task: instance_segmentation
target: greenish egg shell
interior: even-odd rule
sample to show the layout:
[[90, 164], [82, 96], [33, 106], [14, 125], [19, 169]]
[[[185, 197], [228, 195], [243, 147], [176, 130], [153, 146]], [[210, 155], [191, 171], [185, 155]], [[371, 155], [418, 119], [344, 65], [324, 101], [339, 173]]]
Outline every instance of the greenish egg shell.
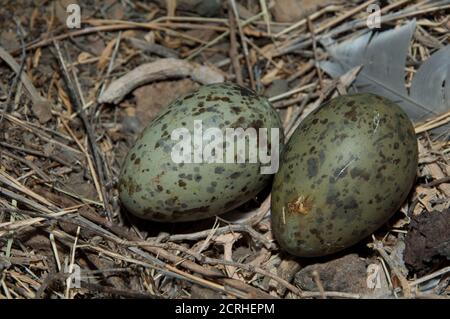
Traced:
[[274, 179], [272, 191], [272, 225], [274, 234], [282, 248], [294, 255], [304, 257], [313, 257], [331, 254], [351, 246], [372, 233], [383, 224], [396, 212], [407, 197], [415, 180], [418, 161], [418, 152], [416, 136], [412, 125], [406, 114], [395, 104], [384, 98], [371, 94], [356, 94], [343, 96], [333, 99], [305, 118], [286, 145], [281, 160], [281, 166]]
[[[139, 217], [150, 220], [165, 222], [177, 222], [199, 220], [227, 212], [251, 199], [271, 181], [272, 175], [260, 174], [261, 163], [175, 163], [171, 156], [172, 148], [179, 142], [171, 139], [171, 134], [174, 129], [185, 128], [194, 133], [194, 120], [202, 120], [203, 132], [212, 127], [219, 127], [225, 133], [225, 128], [256, 128], [282, 128], [278, 114], [264, 97], [258, 96], [251, 90], [229, 83], [204, 85], [201, 88], [178, 99], [162, 111], [146, 128], [130, 150], [124, 161], [119, 180], [119, 194], [121, 202], [128, 211]], [[270, 141], [270, 134], [266, 140]]]

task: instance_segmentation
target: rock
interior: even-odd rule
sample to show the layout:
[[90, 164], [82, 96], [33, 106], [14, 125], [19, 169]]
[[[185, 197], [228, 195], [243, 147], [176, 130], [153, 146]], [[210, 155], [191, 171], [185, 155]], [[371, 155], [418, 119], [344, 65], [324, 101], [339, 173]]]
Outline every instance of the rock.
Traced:
[[366, 294], [370, 292], [370, 291], [367, 285], [367, 268], [368, 264], [356, 254], [351, 254], [326, 263], [320, 264], [310, 265], [304, 268], [297, 273], [294, 280], [295, 284], [305, 291], [319, 291], [312, 274], [316, 269], [325, 291], [333, 291]]
[[415, 272], [420, 276], [425, 275], [435, 266], [446, 259], [450, 259], [450, 208], [441, 212], [435, 211], [428, 213], [422, 213], [421, 215], [412, 217], [411, 221], [405, 242], [406, 246], [404, 256], [406, 265], [410, 270]]

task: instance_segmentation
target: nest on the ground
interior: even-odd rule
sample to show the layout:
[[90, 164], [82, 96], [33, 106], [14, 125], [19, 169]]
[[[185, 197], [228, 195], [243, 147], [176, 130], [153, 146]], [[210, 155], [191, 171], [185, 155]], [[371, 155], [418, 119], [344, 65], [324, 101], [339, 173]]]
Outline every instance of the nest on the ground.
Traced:
[[[0, 298], [90, 298], [94, 297], [159, 298], [359, 298], [371, 297], [444, 298], [449, 296], [449, 219], [450, 184], [448, 158], [449, 144], [445, 138], [432, 136], [429, 131], [450, 121], [449, 113], [416, 125], [419, 153], [418, 180], [407, 201], [391, 220], [371, 237], [337, 255], [312, 259], [295, 258], [281, 251], [273, 237], [270, 224], [270, 195], [267, 191], [237, 210], [253, 215], [245, 223], [231, 223], [222, 217], [200, 222], [171, 225], [140, 221], [123, 211], [118, 200], [117, 178], [122, 160], [138, 134], [159, 110], [178, 96], [197, 87], [208, 73], [195, 71], [199, 65], [224, 78], [255, 89], [268, 96], [279, 111], [286, 129], [294, 128], [305, 113], [334, 96], [346, 93], [355, 78], [355, 72], [334, 80], [322, 71], [318, 64], [329, 56], [319, 42], [332, 34], [335, 41], [352, 38], [366, 27], [365, 22], [369, 1], [355, 5], [353, 1], [318, 1], [308, 9], [308, 16], [298, 16], [294, 22], [273, 22], [268, 9], [276, 16], [281, 12], [261, 5], [270, 1], [230, 1], [215, 18], [206, 18], [194, 13], [146, 2], [110, 1], [108, 5], [101, 1], [90, 1], [82, 5], [83, 28], [70, 30], [64, 26], [67, 17], [59, 2], [34, 7], [16, 2], [0, 12], [3, 31], [0, 35], [0, 105]], [[419, 25], [407, 58], [406, 79], [408, 85], [419, 64], [449, 41], [449, 4], [445, 1], [411, 4], [404, 1], [388, 1], [381, 14], [388, 17], [382, 27], [394, 27], [415, 18]], [[163, 57], [182, 62], [185, 68], [166, 64], [157, 66], [163, 69], [150, 83], [135, 89], [112, 105], [97, 102], [113, 81], [144, 63], [158, 63]]]

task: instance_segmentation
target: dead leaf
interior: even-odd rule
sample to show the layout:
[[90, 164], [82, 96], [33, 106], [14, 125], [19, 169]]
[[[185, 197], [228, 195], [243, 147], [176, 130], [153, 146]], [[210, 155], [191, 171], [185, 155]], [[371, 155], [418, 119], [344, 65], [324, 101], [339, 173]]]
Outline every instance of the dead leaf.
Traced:
[[94, 57], [89, 53], [87, 52], [82, 52], [78, 55], [77, 60], [77, 62], [81, 64], [85, 63], [87, 61], [92, 58]]
[[59, 81], [57, 81], [56, 84], [58, 91], [58, 96], [61, 100], [68, 112], [68, 114], [72, 114], [73, 112], [73, 107], [68, 96], [68, 95], [63, 87]]
[[116, 37], [109, 42], [108, 43], [102, 52], [99, 58], [99, 60], [97, 64], [97, 67], [100, 71], [104, 69], [108, 63], [109, 61], [109, 59], [112, 53], [117, 40]]

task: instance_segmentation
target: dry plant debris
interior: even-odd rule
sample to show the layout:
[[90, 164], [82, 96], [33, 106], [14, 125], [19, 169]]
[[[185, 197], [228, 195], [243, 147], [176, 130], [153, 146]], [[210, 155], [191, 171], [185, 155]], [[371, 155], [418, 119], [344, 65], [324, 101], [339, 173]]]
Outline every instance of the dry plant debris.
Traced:
[[[376, 1], [303, 1], [286, 0], [212, 1], [206, 8], [198, 1], [79, 1], [82, 16], [81, 29], [68, 29], [65, 24], [67, 13], [62, 2], [44, 1], [38, 6], [24, 0], [8, 1], [0, 13], [0, 284], [0, 298], [273, 298], [449, 298], [450, 269], [448, 260], [450, 184], [448, 131], [438, 138], [429, 132], [450, 122], [449, 112], [416, 126], [420, 155], [417, 182], [406, 203], [390, 222], [371, 237], [340, 255], [319, 259], [294, 259], [279, 250], [270, 230], [270, 197], [267, 192], [237, 210], [237, 218], [231, 214], [200, 222], [171, 225], [140, 221], [121, 210], [116, 186], [120, 165], [134, 139], [165, 104], [202, 83], [235, 81], [268, 95], [280, 113], [288, 136], [306, 115], [328, 99], [350, 91], [361, 66], [333, 80], [318, 65], [330, 57], [322, 44], [330, 38], [339, 43], [367, 32], [367, 8]], [[382, 28], [391, 29], [416, 19], [417, 27], [407, 54], [405, 80], [408, 86], [421, 63], [450, 41], [450, 1], [403, 1], [386, 1], [381, 10]], [[381, 285], [372, 289], [364, 284], [376, 272]], [[339, 269], [353, 269], [351, 276]], [[79, 273], [78, 282], [70, 273]]]

